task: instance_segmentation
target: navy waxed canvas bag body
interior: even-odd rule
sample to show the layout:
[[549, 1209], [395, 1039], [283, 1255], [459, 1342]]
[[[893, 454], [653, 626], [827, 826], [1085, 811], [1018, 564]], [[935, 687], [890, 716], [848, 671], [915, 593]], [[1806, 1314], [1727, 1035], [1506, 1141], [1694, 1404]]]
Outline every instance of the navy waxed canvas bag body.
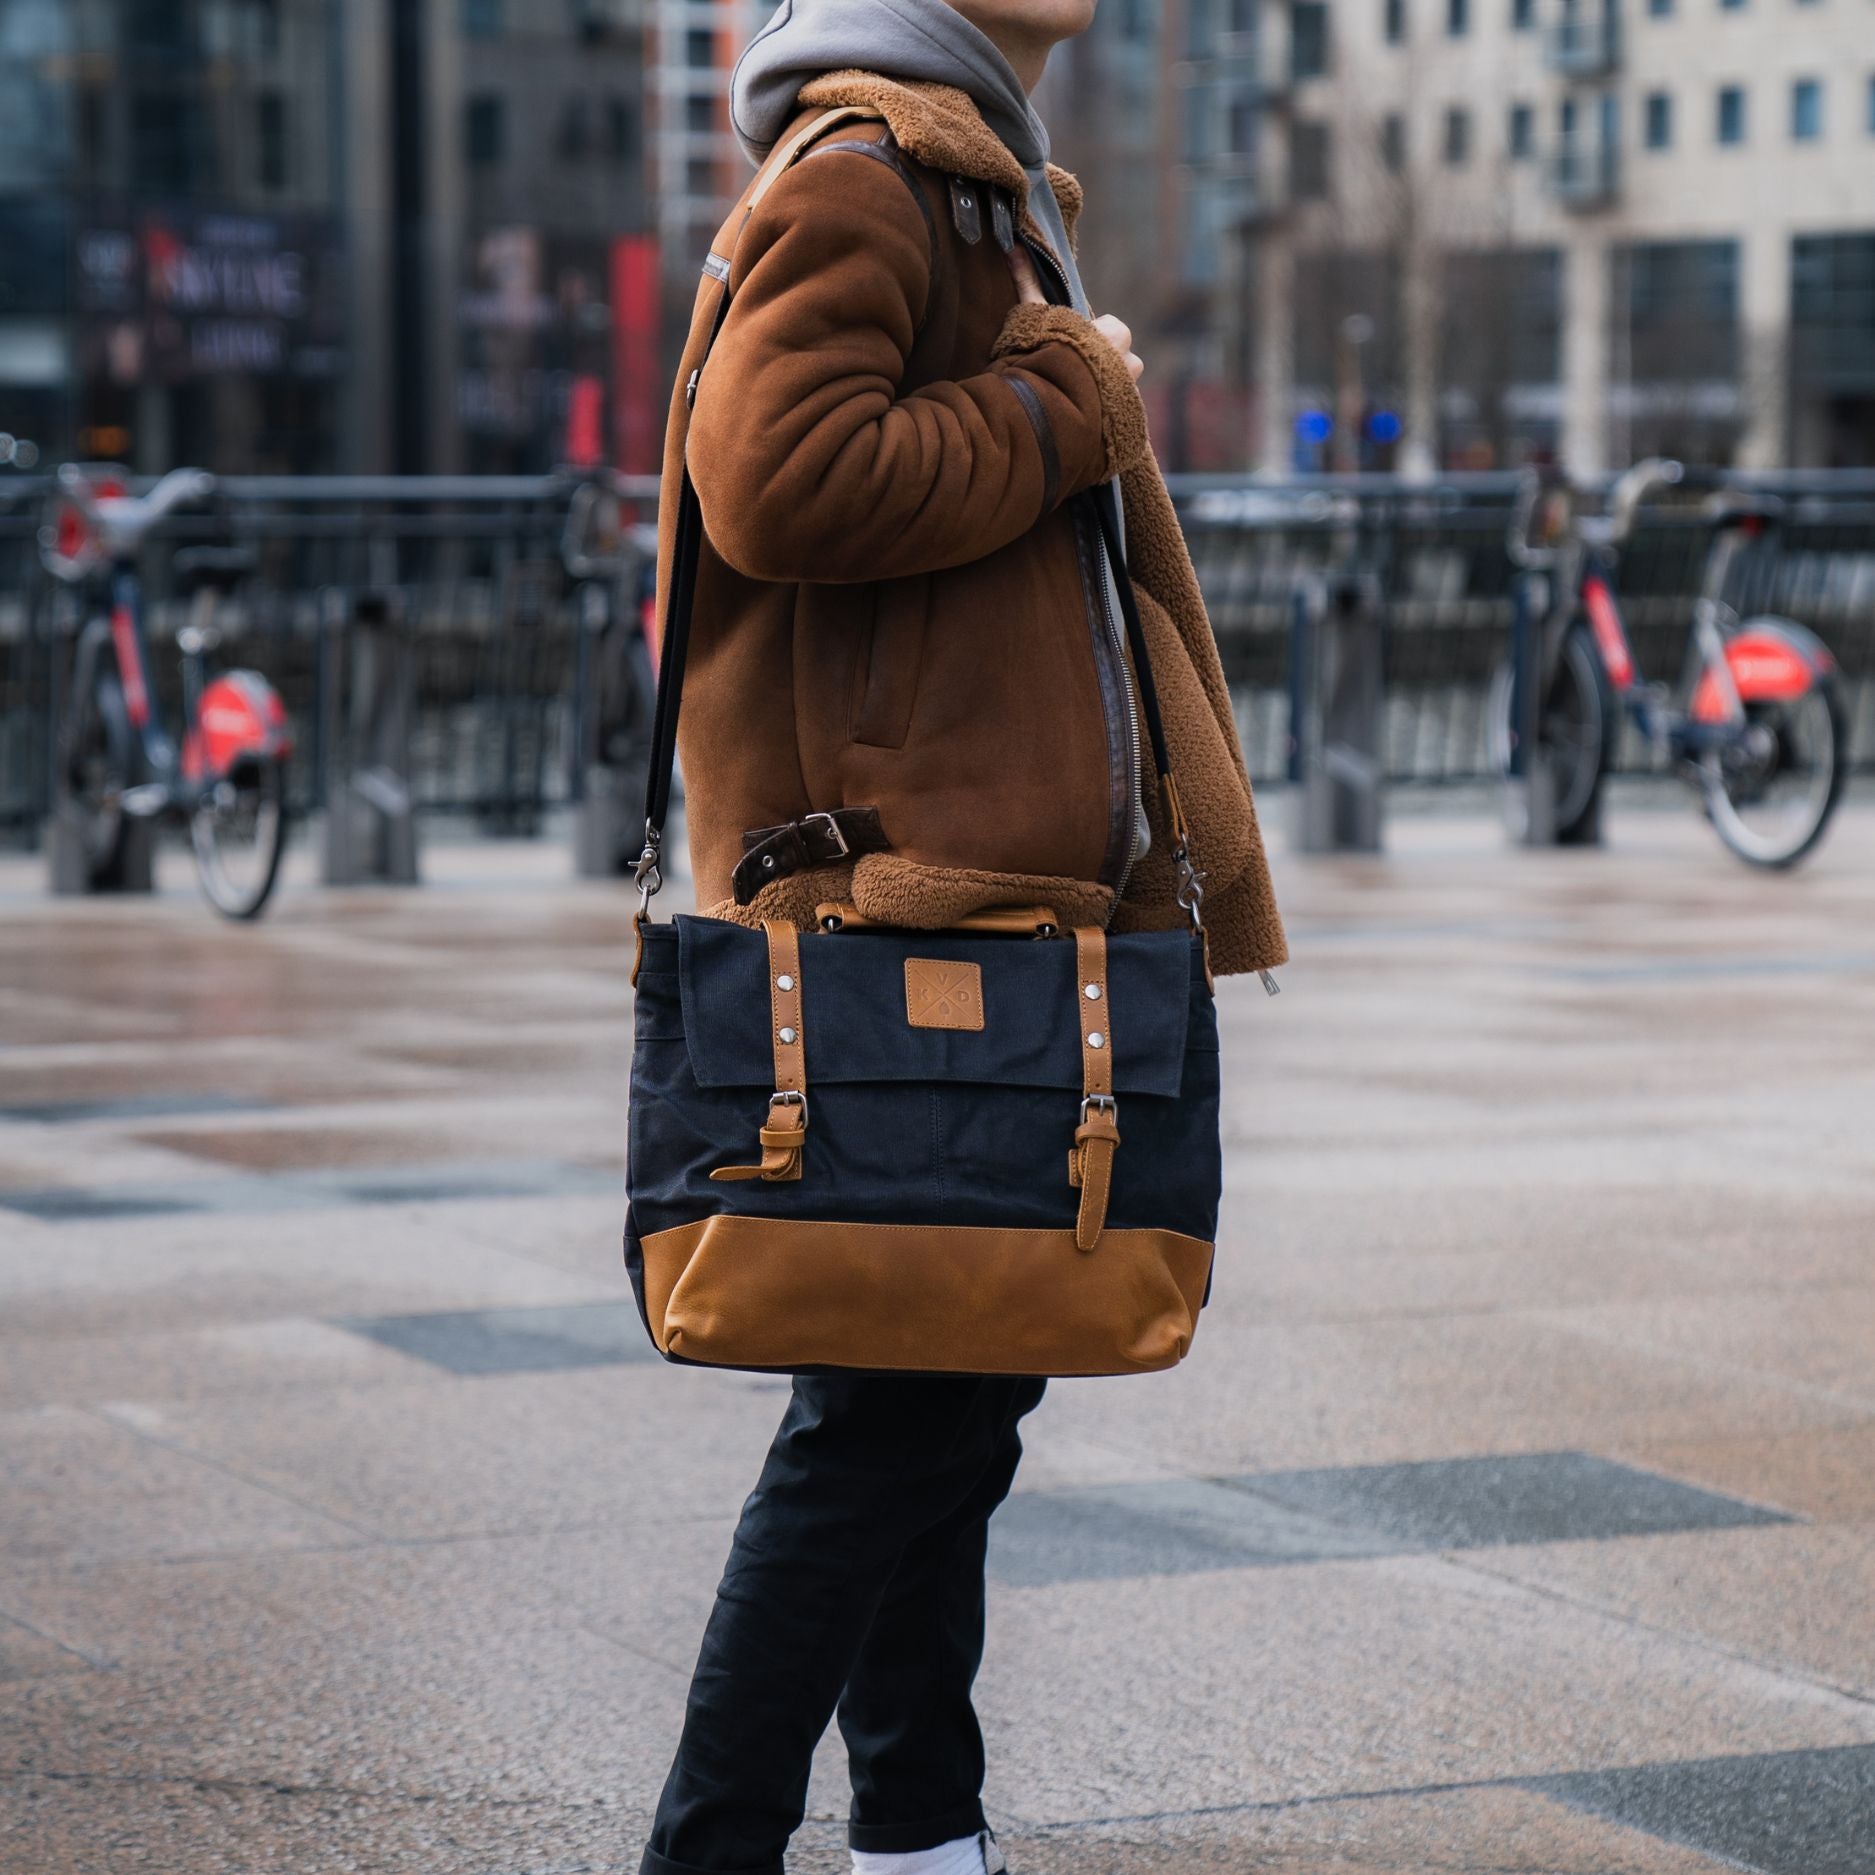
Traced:
[[[688, 469], [681, 475], [646, 803], [628, 1147], [627, 1265], [652, 1343], [671, 1361], [768, 1371], [856, 1370], [1053, 1376], [1155, 1371], [1183, 1358], [1208, 1291], [1221, 1186], [1218, 1027], [1200, 919], [1201, 884], [1170, 765], [1148, 651], [1126, 565], [1113, 488], [1087, 498], [1113, 570], [1190, 929], [1111, 935], [1096, 926], [1061, 932], [1047, 907], [983, 912], [944, 932], [878, 928], [845, 905], [822, 906], [820, 930], [693, 917], [652, 924], [703, 523]], [[771, 158], [770, 181], [827, 122], [819, 120]], [[805, 818], [834, 828], [845, 802]], [[729, 306], [725, 284], [710, 343]]]
[[[1077, 941], [931, 932], [775, 933], [685, 916], [642, 929], [629, 1126], [628, 1268], [652, 1341], [670, 1359], [736, 1367], [1058, 1375], [1152, 1371], [1183, 1358], [1208, 1286], [1221, 1182], [1218, 1030], [1200, 942], [1187, 931], [1107, 937], [1099, 1002], [1085, 997]], [[776, 1100], [770, 941], [792, 945], [806, 1086], [792, 1175], [719, 1180], [711, 1173], [751, 1156]], [[1112, 1084], [1093, 1114], [1116, 1132], [1099, 1229], [1081, 1229], [1088, 1184], [1070, 1182], [1077, 1135], [1087, 1122], [1084, 1035], [1101, 1034]], [[920, 1026], [907, 1019], [907, 965], [975, 969], [980, 1027]]]

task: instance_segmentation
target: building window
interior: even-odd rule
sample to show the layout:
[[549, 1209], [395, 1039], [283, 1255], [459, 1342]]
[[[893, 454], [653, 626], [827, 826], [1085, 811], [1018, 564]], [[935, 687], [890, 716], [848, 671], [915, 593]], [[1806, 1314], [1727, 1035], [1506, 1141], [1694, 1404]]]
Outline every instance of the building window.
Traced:
[[1537, 25], [1535, 0], [1512, 0], [1511, 24], [1514, 31], [1533, 31]]
[[1393, 112], [1385, 115], [1382, 121], [1380, 136], [1380, 152], [1383, 165], [1389, 173], [1397, 175], [1403, 173], [1407, 165], [1407, 123], [1403, 113]]
[[1470, 25], [1470, 0], [1447, 0], [1447, 32], [1450, 37], [1462, 37], [1469, 33]]
[[1673, 101], [1670, 93], [1654, 92], [1647, 95], [1644, 104], [1644, 146], [1652, 150], [1666, 150], [1673, 145]]
[[639, 117], [632, 101], [624, 96], [615, 96], [607, 100], [605, 108], [606, 140], [606, 156], [615, 164], [629, 163], [638, 153]]
[[1719, 0], [1723, 10], [1743, 10], [1747, 4], [1747, 0]]
[[591, 152], [592, 128], [588, 100], [575, 94], [564, 101], [555, 134], [555, 154], [561, 162], [575, 164], [585, 161]]
[[1304, 120], [1296, 123], [1292, 134], [1290, 181], [1294, 197], [1300, 201], [1319, 201], [1327, 198], [1331, 191], [1331, 151], [1330, 128], [1326, 122]]
[[1397, 45], [1404, 43], [1407, 33], [1406, 0], [1385, 0], [1383, 14], [1385, 39], [1388, 44]]
[[498, 96], [485, 94], [469, 97], [465, 109], [465, 147], [468, 164], [477, 167], [498, 166], [504, 159], [505, 119], [503, 100]]
[[256, 167], [259, 184], [264, 189], [277, 192], [287, 187], [286, 99], [280, 91], [268, 90], [259, 93], [255, 99]]
[[1717, 95], [1717, 113], [1716, 136], [1720, 145], [1738, 145], [1745, 142], [1747, 131], [1746, 93], [1742, 86], [1722, 86]]
[[1291, 77], [1297, 81], [1324, 76], [1328, 72], [1330, 57], [1329, 34], [1329, 8], [1325, 0], [1298, 0], [1291, 8]]
[[500, 37], [504, 28], [504, 0], [461, 0], [460, 14], [461, 28], [464, 37], [475, 39], [487, 39]]
[[1535, 115], [1532, 106], [1527, 103], [1517, 102], [1510, 105], [1508, 123], [1508, 153], [1513, 160], [1527, 160], [1535, 154]]
[[1444, 161], [1451, 166], [1462, 166], [1469, 161], [1471, 141], [1471, 119], [1469, 111], [1462, 107], [1451, 107], [1445, 112], [1443, 147]]
[[1653, 17], [1659, 18], [1670, 17], [1675, 9], [1673, 0], [1648, 0], [1648, 12]]
[[1866, 104], [1867, 127], [1871, 135], [1875, 135], [1875, 75], [1868, 80]]
[[707, 93], [690, 93], [685, 98], [685, 127], [688, 132], [698, 135], [712, 135], [717, 129], [717, 111], [714, 97]]
[[685, 31], [685, 62], [690, 69], [712, 69], [716, 61], [716, 36], [713, 29], [692, 27]]
[[1823, 135], [1823, 88], [1820, 80], [1800, 78], [1793, 83], [1791, 95], [1791, 134], [1794, 141], [1816, 141]]

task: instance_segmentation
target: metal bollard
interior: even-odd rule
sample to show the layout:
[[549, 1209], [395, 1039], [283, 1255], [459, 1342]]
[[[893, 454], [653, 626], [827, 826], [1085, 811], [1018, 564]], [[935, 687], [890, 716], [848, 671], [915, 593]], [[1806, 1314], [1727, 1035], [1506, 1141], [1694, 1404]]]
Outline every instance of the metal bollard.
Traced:
[[1292, 836], [1297, 850], [1304, 852], [1378, 852], [1381, 848], [1384, 771], [1380, 750], [1383, 680], [1383, 603], [1378, 579], [1366, 572], [1303, 576], [1296, 585], [1292, 615], [1290, 779], [1295, 785]]
[[322, 877], [329, 886], [363, 883], [416, 884], [419, 880], [415, 804], [409, 780], [414, 683], [414, 650], [396, 596], [378, 591], [357, 594], [347, 611], [341, 593], [327, 594], [327, 614], [321, 638], [322, 744], [329, 764]]

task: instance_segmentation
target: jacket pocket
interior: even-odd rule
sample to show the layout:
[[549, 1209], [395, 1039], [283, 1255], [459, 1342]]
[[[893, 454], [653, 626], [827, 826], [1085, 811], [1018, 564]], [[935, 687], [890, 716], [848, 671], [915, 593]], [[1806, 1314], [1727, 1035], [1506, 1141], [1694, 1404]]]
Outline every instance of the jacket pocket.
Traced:
[[903, 748], [908, 735], [921, 671], [930, 606], [931, 576], [920, 575], [874, 585], [872, 616], [857, 645], [849, 708], [848, 738], [855, 743], [882, 748]]

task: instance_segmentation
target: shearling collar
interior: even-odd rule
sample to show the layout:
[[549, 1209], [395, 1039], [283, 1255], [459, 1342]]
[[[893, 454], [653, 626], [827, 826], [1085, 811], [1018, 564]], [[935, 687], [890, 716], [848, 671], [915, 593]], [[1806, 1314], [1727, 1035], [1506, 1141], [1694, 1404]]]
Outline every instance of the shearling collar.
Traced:
[[[942, 173], [989, 183], [1009, 191], [1024, 210], [1025, 232], [1040, 237], [1026, 211], [1028, 178], [1019, 161], [991, 130], [965, 90], [937, 82], [902, 81], [856, 68], [825, 73], [803, 86], [798, 99], [802, 106], [856, 105], [876, 110], [883, 116], [899, 145], [915, 160]], [[1079, 182], [1070, 172], [1050, 162], [1047, 172], [1072, 243], [1083, 198]]]

